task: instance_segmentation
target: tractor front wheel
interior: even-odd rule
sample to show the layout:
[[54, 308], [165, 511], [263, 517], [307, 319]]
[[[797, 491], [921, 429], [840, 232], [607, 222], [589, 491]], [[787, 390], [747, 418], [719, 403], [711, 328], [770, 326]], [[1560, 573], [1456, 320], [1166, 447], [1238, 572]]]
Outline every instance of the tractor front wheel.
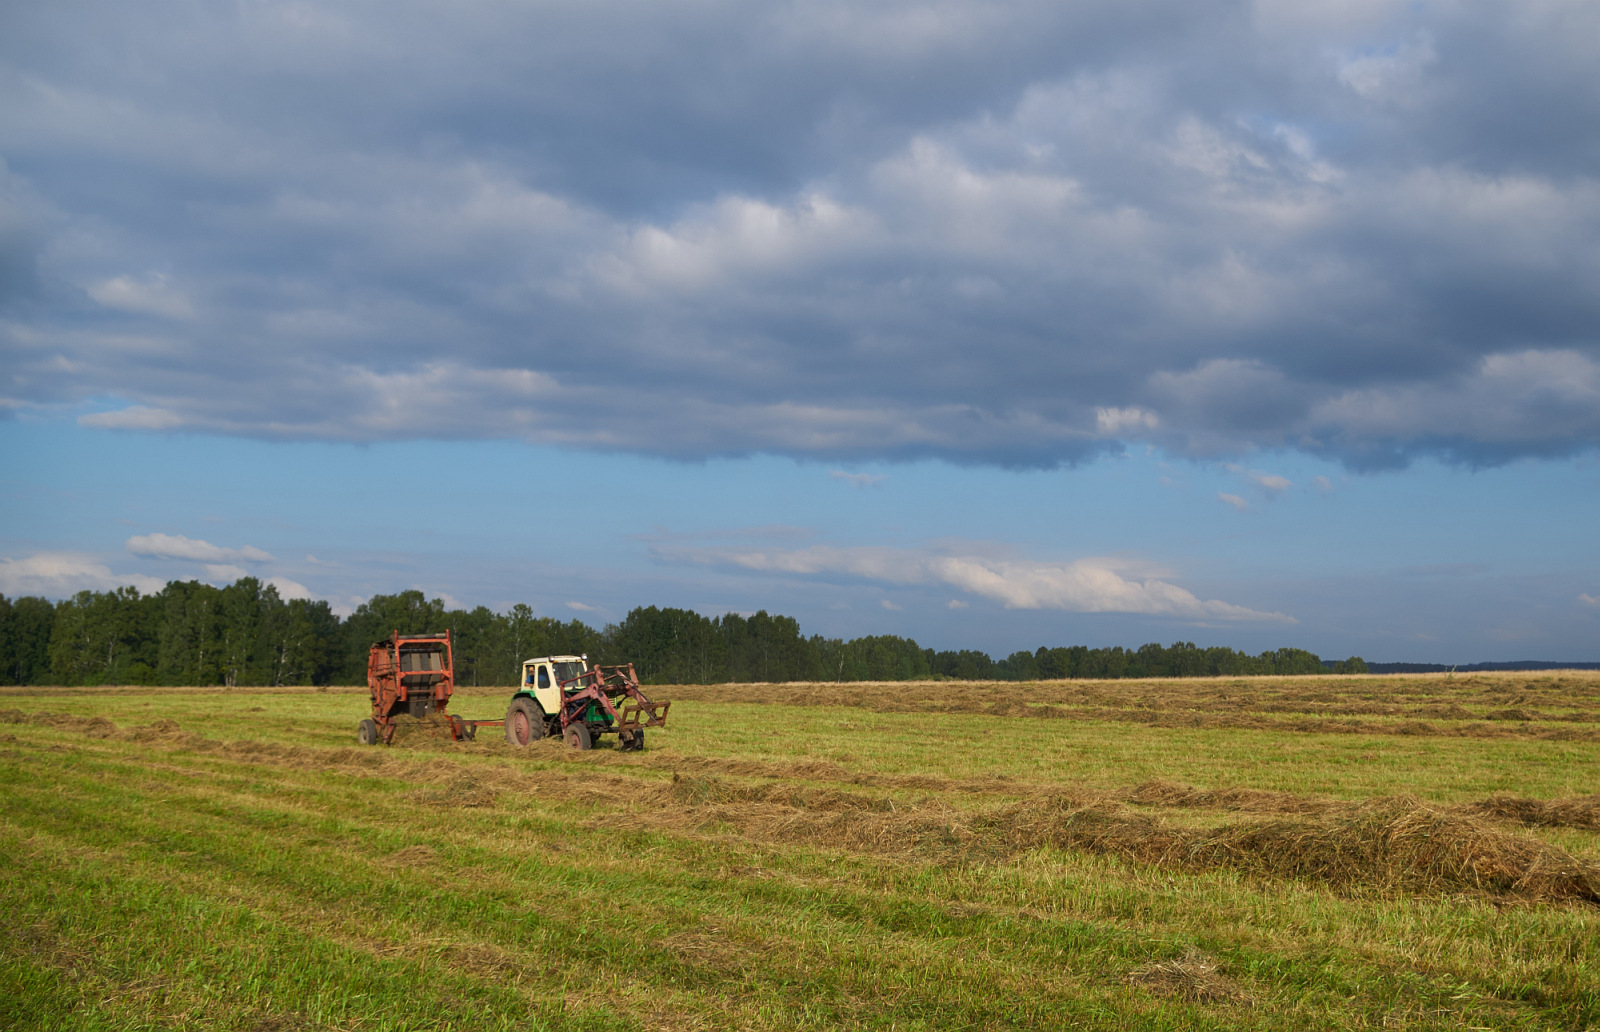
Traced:
[[592, 738], [587, 726], [580, 722], [573, 722], [567, 726], [564, 732], [564, 739], [567, 747], [576, 750], [588, 750], [592, 748]]
[[521, 747], [525, 747], [545, 734], [545, 716], [534, 701], [525, 697], [514, 698], [508, 709], [504, 724], [506, 738], [509, 743]]
[[643, 751], [645, 735], [642, 729], [629, 732], [622, 732], [619, 736], [619, 743], [622, 751], [627, 752]]
[[358, 726], [358, 740], [361, 745], [374, 745], [378, 740], [378, 729], [375, 721], [369, 718], [361, 720]]

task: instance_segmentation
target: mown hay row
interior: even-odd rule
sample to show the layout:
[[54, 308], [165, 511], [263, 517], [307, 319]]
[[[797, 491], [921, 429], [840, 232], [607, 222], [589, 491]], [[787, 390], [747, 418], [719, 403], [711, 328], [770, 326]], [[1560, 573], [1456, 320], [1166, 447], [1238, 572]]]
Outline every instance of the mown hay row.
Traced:
[[[548, 773], [530, 774], [499, 766], [465, 764], [440, 756], [427, 759], [397, 751], [346, 747], [333, 749], [259, 740], [219, 741], [182, 730], [172, 719], [124, 729], [105, 718], [0, 710], [0, 723], [22, 723], [79, 731], [97, 740], [117, 738], [294, 767], [384, 777], [436, 788], [422, 800], [434, 805], [449, 805], [451, 788], [474, 792], [472, 805], [491, 805], [494, 793], [534, 791], [553, 799], [597, 801], [653, 793], [638, 777], [603, 775], [591, 769], [574, 779]], [[951, 779], [928, 775], [889, 775], [855, 772], [830, 761], [777, 762], [713, 757], [652, 754], [627, 759], [633, 765], [671, 772], [674, 782], [692, 783], [706, 773], [781, 781], [828, 781], [868, 788], [976, 795], [1026, 796], [1129, 803], [1145, 806], [1274, 814], [1322, 814], [1350, 805], [1338, 800], [1235, 786], [1207, 789], [1153, 778], [1126, 790], [1102, 792], [1056, 784], [1035, 785], [1002, 778]], [[1544, 800], [1503, 795], [1437, 808], [1465, 816], [1525, 826], [1600, 831], [1600, 795]], [[716, 801], [777, 802], [814, 800], [833, 797], [822, 791], [785, 786], [739, 789], [723, 786]], [[544, 756], [593, 766], [614, 759], [608, 752], [581, 756], [562, 751], [553, 740], [539, 747]], [[849, 809], [892, 809], [892, 802], [871, 797], [842, 795]], [[508, 756], [527, 755], [496, 743], [470, 745], [473, 752], [502, 751]]]
[[814, 812], [891, 812], [896, 808], [893, 799], [784, 783], [771, 783], [763, 785], [734, 785], [713, 777], [674, 775], [669, 794], [672, 801], [690, 806], [733, 803], [749, 803], [768, 804]]
[[1518, 719], [1488, 717], [1501, 723], [1482, 721], [1445, 724], [1415, 719], [1386, 722], [1348, 718], [1305, 716], [1280, 719], [1251, 713], [1217, 714], [1200, 711], [1157, 711], [1103, 707], [1064, 707], [997, 702], [981, 706], [931, 707], [924, 712], [969, 713], [975, 715], [1131, 723], [1166, 729], [1255, 730], [1278, 733], [1545, 740], [1550, 741], [1600, 741], [1600, 728], [1549, 727]]
[[[546, 754], [569, 761], [575, 769], [526, 771], [495, 764], [466, 764], [439, 756], [420, 760], [389, 751], [321, 748], [261, 742], [222, 743], [185, 733], [171, 720], [124, 732], [104, 718], [37, 721], [74, 727], [97, 737], [124, 737], [152, 747], [189, 749], [299, 768], [392, 778], [412, 787], [411, 800], [436, 807], [489, 806], [504, 792], [528, 793], [552, 802], [572, 801], [607, 808], [606, 826], [629, 822], [687, 830], [720, 823], [750, 836], [869, 852], [933, 851], [963, 857], [1002, 859], [1021, 851], [1046, 846], [1117, 856], [1130, 861], [1193, 871], [1227, 869], [1349, 888], [1369, 887], [1415, 893], [1472, 892], [1511, 900], [1600, 902], [1600, 865], [1533, 838], [1492, 828], [1483, 817], [1524, 822], [1594, 820], [1597, 798], [1545, 802], [1499, 797], [1468, 807], [1442, 808], [1405, 795], [1350, 805], [1240, 789], [1210, 793], [1167, 782], [1147, 782], [1122, 795], [1128, 802], [1085, 791], [967, 811], [936, 798], [908, 804], [877, 796], [789, 783], [741, 785], [697, 774], [675, 773], [671, 782], [610, 773], [584, 755], [566, 752], [553, 743]], [[1238, 809], [1269, 808], [1276, 815], [1207, 829], [1180, 826], [1128, 806], [1141, 801], [1170, 806], [1199, 805]]]
[[887, 812], [839, 807], [835, 799], [809, 809], [757, 802], [695, 804], [635, 812], [630, 821], [653, 827], [732, 827], [752, 837], [869, 852], [931, 851], [956, 857], [1000, 859], [1043, 846], [1115, 856], [1132, 862], [1195, 872], [1228, 868], [1254, 875], [1312, 882], [1342, 890], [1369, 889], [1416, 894], [1468, 893], [1531, 902], [1600, 902], [1600, 865], [1529, 837], [1498, 830], [1469, 817], [1432, 807], [1413, 797], [1399, 796], [1371, 801], [1324, 814], [1249, 820], [1213, 829], [1185, 828], [1114, 802], [1063, 798], [1046, 804], [1024, 803], [967, 813], [936, 803]]
[[[1182, 808], [1214, 809], [1263, 813], [1326, 813], [1348, 805], [1332, 799], [1237, 787], [1206, 790], [1161, 779], [1151, 779], [1127, 791], [1115, 794], [1117, 798], [1137, 804]], [[1600, 795], [1544, 800], [1500, 794], [1484, 800], [1439, 806], [1441, 810], [1469, 817], [1493, 820], [1529, 827], [1569, 828], [1600, 831]]]
[[[1179, 694], [1154, 698], [1135, 696], [1109, 700], [1100, 693], [1027, 692], [1015, 686], [930, 690], [941, 686], [916, 685], [917, 690], [873, 691], [855, 687], [815, 686], [805, 691], [787, 686], [764, 686], [761, 694], [700, 688], [684, 693], [687, 699], [817, 707], [853, 708], [888, 714], [933, 714], [984, 717], [1117, 722], [1172, 729], [1254, 730], [1310, 734], [1377, 735], [1566, 741], [1600, 741], [1600, 727], [1586, 726], [1600, 722], [1600, 715], [1589, 709], [1557, 714], [1521, 709], [1503, 709], [1477, 714], [1455, 703], [1408, 706], [1368, 703], [1285, 702], [1250, 698], [1222, 698]], [[1385, 722], [1359, 716], [1393, 717]]]
[[1463, 816], [1429, 806], [1411, 796], [1397, 796], [1368, 802], [1349, 810], [1311, 818], [1285, 818], [1221, 828], [1190, 841], [1182, 861], [1186, 865], [1227, 867], [1336, 885], [1378, 884], [1418, 892], [1482, 891], [1493, 895], [1532, 899], [1579, 900], [1600, 904], [1600, 866], [1530, 837], [1508, 833]]
[[1583, 797], [1543, 800], [1497, 795], [1486, 800], [1464, 804], [1453, 809], [1470, 815], [1517, 823], [1531, 827], [1566, 827], [1600, 831], [1600, 793]]
[[1240, 787], [1228, 787], [1206, 790], [1163, 779], [1151, 779], [1115, 795], [1119, 799], [1140, 805], [1179, 808], [1211, 809], [1265, 813], [1323, 813], [1338, 807], [1340, 803], [1332, 799], [1302, 796], [1289, 793]]
[[[1519, 675], [1380, 677], [1256, 677], [1252, 678], [1017, 682], [965, 682], [959, 681], [748, 684], [674, 686], [669, 690], [675, 700], [877, 709], [892, 712], [921, 712], [946, 705], [959, 712], [975, 712], [1000, 700], [1057, 706], [1103, 706], [1131, 710], [1226, 712], [1253, 711], [1300, 712], [1324, 715], [1414, 716], [1435, 719], [1484, 719], [1462, 703], [1493, 710], [1502, 719], [1540, 719], [1600, 722], [1600, 715], [1593, 711], [1600, 675], [1600, 671], [1532, 679]], [[1564, 714], [1506, 708], [1526, 706], [1586, 711]]]

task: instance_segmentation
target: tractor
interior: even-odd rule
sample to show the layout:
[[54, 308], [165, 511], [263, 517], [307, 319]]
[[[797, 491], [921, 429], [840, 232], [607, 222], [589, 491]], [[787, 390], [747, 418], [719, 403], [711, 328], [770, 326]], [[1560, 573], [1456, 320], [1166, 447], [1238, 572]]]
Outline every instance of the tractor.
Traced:
[[504, 722], [507, 741], [521, 748], [546, 735], [560, 734], [571, 749], [589, 750], [603, 734], [616, 733], [621, 751], [641, 751], [644, 747], [644, 728], [664, 726], [671, 702], [654, 703], [642, 692], [633, 666], [587, 666], [587, 656], [546, 656], [523, 662], [520, 687], [510, 702]]

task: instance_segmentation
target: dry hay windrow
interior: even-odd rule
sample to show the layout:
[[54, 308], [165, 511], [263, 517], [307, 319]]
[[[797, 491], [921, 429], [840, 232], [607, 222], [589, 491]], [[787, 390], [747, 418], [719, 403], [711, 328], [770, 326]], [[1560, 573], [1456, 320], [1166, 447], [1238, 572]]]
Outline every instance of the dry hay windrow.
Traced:
[[667, 770], [676, 775], [709, 773], [720, 775], [844, 783], [870, 788], [1011, 795], [1033, 794], [1038, 788], [1004, 775], [993, 775], [983, 778], [954, 779], [935, 775], [911, 774], [884, 774], [854, 771], [832, 761], [766, 761], [718, 757], [651, 754], [633, 760], [641, 765]]
[[1564, 827], [1600, 831], [1600, 794], [1563, 799], [1543, 800], [1497, 795], [1486, 800], [1464, 804], [1456, 808], [1461, 812], [1475, 816], [1517, 823], [1530, 827]]
[[1206, 790], [1163, 779], [1150, 779], [1116, 795], [1120, 800], [1146, 806], [1223, 810], [1281, 814], [1286, 813], [1310, 814], [1327, 812], [1341, 805], [1339, 801], [1322, 797], [1312, 797], [1283, 792], [1237, 787], [1228, 787]]
[[1232, 868], [1256, 874], [1286, 877], [1338, 886], [1375, 885], [1417, 893], [1479, 892], [1494, 896], [1540, 900], [1578, 900], [1600, 904], [1600, 865], [1523, 834], [1511, 834], [1472, 818], [1431, 806], [1409, 795], [1370, 800], [1321, 815], [1288, 817], [1246, 822], [1187, 836], [1177, 853], [1162, 858], [1187, 868]]
[[1120, 708], [1303, 712], [1479, 719], [1465, 704], [1487, 709], [1532, 706], [1560, 709], [1593, 709], [1600, 691], [1600, 671], [1536, 677], [1500, 674], [1459, 678], [1327, 676], [1024, 681], [793, 682], [762, 684], [676, 685], [663, 689], [677, 699], [722, 702], [746, 702], [804, 706], [855, 707], [915, 711], [946, 703], [986, 705], [1002, 698], [1058, 706], [1110, 706]]
[[716, 786], [685, 785], [683, 779], [673, 787], [683, 805], [631, 812], [625, 821], [654, 828], [731, 828], [752, 837], [865, 852], [931, 852], [955, 859], [998, 860], [1045, 846], [1119, 857], [1131, 862], [1195, 872], [1230, 868], [1252, 875], [1314, 882], [1343, 890], [1368, 888], [1416, 894], [1468, 893], [1533, 902], [1579, 901], [1600, 904], [1600, 865], [1525, 835], [1507, 832], [1405, 795], [1346, 805], [1326, 813], [1249, 820], [1210, 829], [1179, 826], [1116, 802], [1070, 797], [965, 812], [936, 801], [891, 809], [848, 805], [831, 796], [804, 807], [747, 799]]
[[[600, 801], [634, 797], [652, 788], [640, 777], [603, 775], [589, 770], [572, 782], [570, 795], [561, 785], [566, 777], [521, 772], [505, 767], [358, 747], [328, 748], [254, 740], [224, 742], [182, 730], [175, 720], [165, 719], [146, 725], [122, 728], [106, 718], [0, 710], [0, 723], [23, 723], [79, 731], [92, 738], [115, 739], [228, 755], [234, 759], [398, 779], [430, 789], [417, 800], [433, 805], [488, 806], [499, 792], [533, 791], [567, 800]], [[707, 774], [791, 781], [825, 781], [871, 788], [942, 793], [1125, 802], [1143, 806], [1275, 814], [1323, 814], [1351, 805], [1335, 799], [1235, 786], [1205, 789], [1157, 778], [1123, 790], [1095, 792], [1085, 787], [1025, 782], [1001, 777], [952, 779], [929, 775], [887, 775], [852, 771], [835, 762], [812, 760], [783, 762], [658, 754], [627, 757], [626, 764], [669, 772], [674, 782]], [[1529, 827], [1600, 830], [1600, 794], [1549, 800], [1500, 795], [1481, 800], [1435, 807], [1459, 815]], [[892, 801], [780, 785], [753, 789], [718, 789], [745, 793], [742, 802], [844, 798], [851, 809], [893, 809]], [[536, 746], [548, 757], [590, 764], [616, 762], [609, 753], [572, 754], [551, 739]], [[465, 747], [474, 751], [500, 751], [511, 757], [527, 754], [493, 743]]]
[[[1150, 779], [1130, 789], [1113, 794], [1114, 798], [1140, 805], [1281, 814], [1318, 814], [1334, 811], [1350, 804], [1330, 798], [1240, 787], [1202, 789], [1163, 779]], [[1600, 831], [1600, 795], [1544, 800], [1500, 794], [1483, 800], [1435, 806], [1440, 810], [1468, 817], [1491, 820], [1527, 827], [1564, 828]]]
[[1404, 720], [1388, 723], [1366, 720], [1303, 717], [1294, 719], [1277, 719], [1253, 715], [1221, 716], [1203, 713], [1170, 713], [1148, 714], [1109, 709], [1061, 711], [1072, 719], [1139, 723], [1152, 727], [1174, 729], [1180, 728], [1269, 731], [1275, 733], [1296, 733], [1350, 735], [1384, 735], [1490, 739], [1520, 739], [1554, 741], [1600, 741], [1600, 728], [1551, 727], [1531, 724], [1499, 725], [1480, 722], [1441, 724], [1426, 720]]
[[[683, 700], [854, 709], [893, 714], [932, 713], [987, 717], [1139, 723], [1150, 727], [1269, 731], [1294, 733], [1584, 741], [1600, 741], [1600, 714], [1592, 709], [1599, 679], [1551, 678], [1546, 685], [1499, 679], [1424, 682], [1421, 686], [1385, 681], [1378, 699], [1372, 683], [1358, 679], [1254, 679], [1250, 680], [1178, 679], [1156, 682], [975, 682], [815, 683], [673, 686], [672, 695]], [[1462, 699], [1475, 703], [1477, 710], [1462, 705]]]
[[[685, 830], [722, 826], [756, 838], [871, 852], [930, 851], [954, 859], [1001, 859], [1039, 847], [1075, 849], [1188, 872], [1221, 869], [1314, 882], [1342, 889], [1370, 887], [1410, 893], [1476, 893], [1507, 900], [1600, 902], [1600, 865], [1523, 834], [1493, 828], [1486, 820], [1592, 827], [1600, 797], [1547, 801], [1497, 797], [1464, 806], [1440, 807], [1403, 794], [1354, 804], [1245, 789], [1206, 791], [1154, 780], [1117, 794], [1068, 790], [985, 808], [960, 808], [933, 797], [908, 804], [886, 797], [792, 783], [735, 784], [714, 776], [676, 771], [670, 780], [609, 773], [596, 755], [567, 752], [554, 742], [539, 751], [579, 769], [522, 771], [506, 765], [406, 757], [387, 750], [312, 747], [258, 741], [220, 742], [184, 732], [171, 720], [124, 731], [107, 719], [52, 716], [27, 722], [76, 729], [95, 738], [121, 738], [150, 748], [183, 749], [302, 769], [392, 778], [413, 788], [414, 801], [440, 806], [489, 806], [503, 793], [526, 793], [551, 802], [577, 802], [611, 811], [594, 823]], [[1212, 828], [1185, 827], [1132, 808], [1129, 804], [1267, 811], [1270, 815]], [[832, 778], [845, 768], [820, 763], [808, 772]], [[776, 765], [798, 774], [807, 764]]]
[[[1323, 814], [1350, 804], [1334, 799], [1242, 787], [1204, 789], [1156, 778], [1121, 791], [1093, 792], [1086, 788], [1024, 782], [1002, 777], [952, 779], [929, 775], [887, 775], [852, 771], [835, 762], [814, 760], [781, 762], [715, 757], [650, 754], [628, 757], [629, 766], [643, 766], [671, 773], [674, 780], [708, 773], [783, 781], [826, 781], [879, 789], [905, 789], [966, 795], [992, 795], [1120, 801], [1145, 806], [1281, 814]], [[418, 800], [434, 805], [488, 806], [496, 793], [537, 790], [546, 795], [552, 788], [549, 774], [526, 774], [503, 767], [461, 763], [443, 756], [425, 760], [388, 751], [356, 747], [328, 748], [254, 740], [223, 742], [182, 730], [175, 720], [163, 719], [147, 725], [122, 728], [106, 718], [0, 710], [0, 723], [27, 724], [79, 731], [90, 738], [127, 740], [297, 767], [393, 777], [433, 789]], [[1452, 813], [1530, 827], [1565, 828], [1600, 831], [1600, 794], [1548, 800], [1499, 795], [1482, 800], [1437, 807]], [[608, 799], [634, 795], [644, 786], [639, 777], [601, 777], [590, 771], [577, 781], [575, 794], [561, 798]], [[828, 794], [787, 785], [758, 789], [744, 801], [831, 798]], [[608, 762], [610, 754], [572, 755], [550, 740], [538, 747], [568, 762]], [[850, 802], [852, 809], [892, 808], [892, 802]], [[493, 743], [486, 748], [517, 756], [519, 751]]]

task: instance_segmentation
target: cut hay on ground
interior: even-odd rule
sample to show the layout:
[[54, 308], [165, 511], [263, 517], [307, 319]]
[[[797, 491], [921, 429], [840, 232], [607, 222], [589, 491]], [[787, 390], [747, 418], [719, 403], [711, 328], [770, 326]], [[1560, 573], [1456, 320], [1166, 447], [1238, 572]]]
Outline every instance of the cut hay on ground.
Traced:
[[871, 852], [925, 851], [961, 859], [1002, 859], [1042, 847], [1081, 850], [1143, 864], [1192, 871], [1232, 869], [1253, 875], [1313, 882], [1344, 890], [1367, 889], [1410, 894], [1473, 894], [1526, 901], [1579, 901], [1600, 904], [1600, 866], [1526, 835], [1498, 830], [1474, 818], [1431, 806], [1411, 796], [1396, 796], [1305, 815], [1246, 821], [1206, 830], [1180, 826], [1113, 801], [1066, 797], [968, 812], [936, 803], [888, 809], [842, 792], [774, 799], [769, 789], [754, 791], [723, 785], [712, 779], [679, 779], [672, 787], [673, 800], [683, 806], [630, 815], [631, 820], [658, 827], [733, 827], [754, 837]]
[[[572, 770], [531, 770], [388, 750], [332, 749], [258, 741], [222, 742], [183, 732], [173, 720], [122, 730], [110, 720], [42, 714], [31, 718], [0, 711], [0, 721], [46, 725], [150, 748], [226, 753], [231, 759], [389, 779], [410, 787], [410, 800], [439, 808], [490, 807], [506, 795], [546, 803], [577, 802], [605, 812], [594, 823], [694, 832], [709, 828], [730, 829], [754, 839], [803, 843], [869, 853], [916, 852], [951, 861], [1003, 861], [1022, 852], [1049, 847], [1114, 856], [1130, 862], [1195, 872], [1228, 868], [1261, 877], [1294, 879], [1342, 889], [1417, 894], [1467, 893], [1520, 901], [1600, 903], [1600, 865], [1525, 834], [1492, 827], [1491, 819], [1531, 826], [1595, 827], [1600, 797], [1544, 801], [1500, 796], [1464, 806], [1437, 806], [1408, 795], [1352, 803], [1240, 788], [1209, 790], [1155, 779], [1120, 793], [1062, 790], [997, 806], [965, 808], [931, 796], [911, 804], [888, 796], [785, 781], [738, 783], [713, 775], [673, 770], [670, 782], [656, 772], [676, 762], [689, 771], [714, 765], [660, 756], [645, 760], [608, 753], [571, 753], [553, 743], [536, 751]], [[1185, 827], [1138, 807], [1233, 809], [1270, 815], [1211, 828]], [[847, 769], [832, 763], [768, 764], [737, 760], [740, 769], [830, 780], [855, 778]], [[487, 756], [509, 751], [503, 744], [445, 745], [440, 748]], [[945, 782], [958, 799], [963, 782]]]
[[1151, 964], [1135, 970], [1128, 978], [1128, 982], [1158, 996], [1176, 998], [1198, 1003], [1223, 1003], [1250, 1004], [1250, 998], [1233, 980], [1223, 973], [1215, 960], [1191, 948], [1179, 959]]
[[1363, 677], [1359, 676], [1220, 678], [1107, 681], [823, 683], [673, 686], [675, 699], [861, 709], [874, 712], [959, 714], [1006, 719], [1063, 719], [1143, 724], [1151, 727], [1265, 731], [1282, 733], [1582, 741], [1600, 741], [1600, 714], [1593, 709], [1600, 674], [1565, 671], [1532, 675], [1510, 674], [1478, 675], [1454, 679]]
[[1465, 804], [1458, 808], [1461, 812], [1483, 817], [1518, 823], [1530, 827], [1566, 827], [1600, 831], [1600, 794], [1581, 797], [1549, 800], [1541, 800], [1498, 795], [1483, 801]]

